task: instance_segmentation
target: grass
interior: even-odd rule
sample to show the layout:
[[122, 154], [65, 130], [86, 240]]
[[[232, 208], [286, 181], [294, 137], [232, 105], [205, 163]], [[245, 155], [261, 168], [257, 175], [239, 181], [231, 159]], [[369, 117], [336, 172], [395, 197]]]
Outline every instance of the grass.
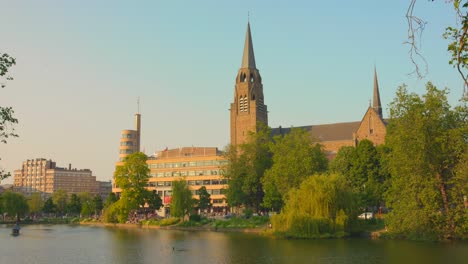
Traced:
[[224, 220], [215, 220], [212, 224], [213, 227], [218, 228], [254, 228], [258, 227], [263, 226], [269, 222], [269, 218], [266, 216], [253, 216], [255, 217], [248, 218], [248, 219], [236, 217]]

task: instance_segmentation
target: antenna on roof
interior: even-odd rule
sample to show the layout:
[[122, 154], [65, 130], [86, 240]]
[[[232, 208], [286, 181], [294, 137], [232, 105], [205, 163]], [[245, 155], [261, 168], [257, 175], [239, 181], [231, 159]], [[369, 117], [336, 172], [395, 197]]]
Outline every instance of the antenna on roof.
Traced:
[[140, 107], [140, 98], [138, 95], [137, 100], [137, 113], [139, 113]]

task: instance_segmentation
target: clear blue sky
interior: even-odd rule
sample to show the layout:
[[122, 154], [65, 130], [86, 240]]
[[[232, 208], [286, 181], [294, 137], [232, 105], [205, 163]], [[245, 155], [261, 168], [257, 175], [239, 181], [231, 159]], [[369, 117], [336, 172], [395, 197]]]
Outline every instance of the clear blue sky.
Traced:
[[[0, 166], [10, 171], [20, 168], [23, 160], [42, 157], [55, 160], [60, 165], [91, 169], [99, 180], [110, 180], [118, 157], [120, 130], [133, 128], [137, 97], [141, 97], [142, 131], [142, 145], [147, 155], [166, 147], [211, 146], [222, 148], [229, 143], [229, 108], [233, 97], [234, 81], [241, 62], [248, 12], [250, 19], [256, 62], [263, 79], [265, 102], [268, 106], [270, 126], [296, 126], [361, 120], [372, 95], [374, 62], [377, 66], [384, 116], [399, 84], [406, 83], [411, 91], [423, 93], [426, 81], [433, 81], [437, 86], [451, 88], [450, 102], [454, 105], [462, 94], [462, 82], [453, 68], [448, 65], [447, 41], [441, 37], [446, 26], [456, 24], [451, 6], [443, 1], [430, 2], [422, 0], [416, 4], [416, 13], [428, 21], [422, 42], [422, 51], [429, 65], [429, 73], [423, 81], [408, 75], [413, 69], [408, 56], [408, 47], [402, 44], [406, 38], [407, 27], [405, 17], [408, 1], [403, 0], [389, 1], [174, 1], [12, 1], [0, 0], [0, 52], [6, 52], [17, 58], [17, 64], [11, 71], [15, 79], [0, 91], [0, 106], [13, 106], [20, 123], [15, 127], [20, 137], [0, 146]], [[12, 177], [2, 183], [12, 182]]]

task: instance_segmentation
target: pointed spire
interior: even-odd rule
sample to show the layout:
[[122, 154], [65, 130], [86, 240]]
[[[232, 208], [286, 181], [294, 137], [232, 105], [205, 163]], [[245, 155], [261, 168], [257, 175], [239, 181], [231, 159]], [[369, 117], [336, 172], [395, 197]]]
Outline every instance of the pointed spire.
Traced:
[[253, 48], [251, 33], [250, 28], [250, 23], [248, 22], [245, 42], [241, 68], [247, 68], [256, 69], [254, 53]]
[[378, 83], [376, 68], [375, 64], [374, 67], [374, 85], [373, 104], [373, 108], [379, 115], [382, 119], [382, 110], [380, 98]]

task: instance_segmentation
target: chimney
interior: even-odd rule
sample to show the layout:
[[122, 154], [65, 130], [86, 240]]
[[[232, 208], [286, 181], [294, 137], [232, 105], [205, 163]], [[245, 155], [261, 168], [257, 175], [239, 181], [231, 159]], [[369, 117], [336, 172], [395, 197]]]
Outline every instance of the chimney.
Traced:
[[71, 170], [71, 163], [69, 163], [69, 170]]

